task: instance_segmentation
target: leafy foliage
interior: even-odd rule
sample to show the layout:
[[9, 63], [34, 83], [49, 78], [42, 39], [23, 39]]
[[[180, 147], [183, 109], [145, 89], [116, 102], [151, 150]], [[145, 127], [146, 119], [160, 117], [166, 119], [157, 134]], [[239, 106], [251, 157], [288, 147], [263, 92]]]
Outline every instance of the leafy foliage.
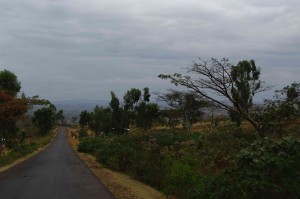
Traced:
[[13, 73], [7, 70], [3, 70], [5, 71], [0, 71], [0, 90], [8, 92], [11, 96], [15, 97], [18, 92], [19, 92], [21, 88], [21, 84], [18, 80], [16, 75]]
[[175, 135], [168, 131], [115, 135], [84, 139], [78, 146], [79, 151], [90, 153], [96, 156], [97, 160], [105, 166], [118, 171], [127, 173], [142, 181], [163, 191], [168, 194], [176, 196], [180, 198], [187, 198], [188, 192], [203, 182], [203, 176], [213, 176], [231, 165], [234, 156], [242, 149], [249, 145], [256, 138], [254, 134], [248, 134], [236, 132], [230, 133], [229, 127], [236, 128], [234, 124], [231, 126], [227, 126], [228, 130], [223, 133], [219, 131], [201, 135], [197, 133], [186, 132], [182, 132]]
[[91, 117], [90, 113], [86, 110], [85, 110], [80, 113], [79, 126], [80, 124], [81, 128], [85, 128], [83, 127], [90, 124], [89, 123], [91, 122]]
[[102, 132], [106, 134], [108, 134], [112, 128], [112, 116], [111, 109], [109, 108], [105, 108], [97, 106], [96, 106], [93, 111], [93, 112], [90, 113], [91, 119], [90, 123], [89, 124], [90, 128], [95, 132], [99, 133]]
[[49, 105], [48, 107], [44, 107], [35, 111], [34, 113], [34, 117], [32, 119], [34, 124], [38, 129], [39, 127], [39, 132], [41, 135], [46, 134], [51, 130], [55, 123], [55, 115], [56, 109], [54, 105]]
[[27, 111], [32, 108], [33, 105], [43, 105], [48, 104], [47, 100], [38, 99], [38, 96], [26, 97], [24, 93], [19, 98], [18, 94], [21, 88], [21, 83], [17, 79], [16, 75], [8, 70], [3, 70], [5, 71], [0, 71], [0, 139], [4, 138], [9, 146], [13, 143], [13, 139], [17, 136], [18, 132], [18, 128], [16, 127], [16, 123], [24, 118]]
[[151, 129], [152, 125], [152, 124], [156, 119], [158, 116], [159, 108], [157, 104], [155, 103], [147, 103], [143, 101], [142, 103], [141, 101], [138, 107], [136, 107], [136, 123], [137, 127], [143, 128], [144, 130]]
[[258, 108], [253, 116], [259, 123], [265, 131], [269, 131], [278, 132], [282, 136], [283, 130], [283, 124], [295, 121], [300, 117], [300, 83], [293, 83], [289, 86], [285, 86], [282, 90], [277, 90], [275, 95], [272, 100], [266, 100], [263, 106]]
[[202, 186], [190, 192], [190, 198], [300, 198], [300, 193], [299, 189], [300, 185], [300, 174], [299, 170], [300, 166], [300, 142], [295, 139], [289, 138], [276, 140], [266, 139], [257, 141], [247, 148], [241, 151], [234, 162], [234, 165], [219, 175], [210, 179], [205, 182], [205, 186]]
[[[177, 112], [177, 115], [182, 118], [184, 127], [188, 130], [192, 130], [192, 124], [199, 120], [203, 114], [201, 111], [201, 108], [207, 107], [211, 105], [208, 101], [206, 101], [200, 96], [197, 93], [193, 92], [184, 92], [172, 90], [171, 89], [168, 93], [162, 94], [157, 94], [158, 98], [158, 100], [165, 102], [170, 106], [171, 110], [173, 113]], [[168, 119], [171, 120], [173, 119], [172, 114], [171, 117], [169, 115]], [[168, 116], [167, 114], [163, 116]]]
[[79, 143], [77, 150], [80, 152], [88, 153], [93, 154], [97, 151], [96, 150], [104, 146], [105, 144], [105, 140], [101, 137], [97, 137], [95, 138], [86, 138]]

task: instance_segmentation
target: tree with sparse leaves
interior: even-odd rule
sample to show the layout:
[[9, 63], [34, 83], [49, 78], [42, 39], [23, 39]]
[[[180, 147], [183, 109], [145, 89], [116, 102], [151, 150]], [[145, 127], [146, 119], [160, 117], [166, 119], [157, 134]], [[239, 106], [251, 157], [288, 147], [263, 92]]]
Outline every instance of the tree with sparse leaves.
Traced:
[[228, 59], [225, 58], [220, 60], [212, 58], [211, 60], [206, 61], [202, 60], [198, 63], [195, 62], [193, 65], [187, 68], [187, 73], [194, 74], [192, 76], [176, 73], [172, 75], [166, 75], [162, 74], [158, 76], [162, 79], [168, 79], [174, 84], [186, 87], [205, 99], [210, 101], [219, 107], [238, 115], [243, 119], [249, 122], [259, 133], [263, 130], [258, 121], [255, 120], [250, 113], [252, 105], [253, 97], [258, 93], [269, 89], [270, 87], [264, 85], [260, 79], [260, 69], [255, 64], [254, 60], [247, 61], [245, 60], [240, 62], [235, 66], [229, 63]]
[[[192, 124], [199, 120], [201, 117], [203, 113], [202, 114], [201, 108], [205, 107], [210, 106], [210, 103], [202, 99], [202, 97], [193, 92], [185, 92], [173, 90], [171, 90], [167, 93], [157, 93], [157, 99], [164, 102], [168, 104], [170, 108], [174, 110], [173, 113], [177, 111], [182, 119], [183, 123], [183, 126], [188, 130], [192, 130]], [[178, 120], [178, 117], [171, 117], [167, 119], [173, 124], [172, 123], [172, 119]], [[167, 113], [166, 110], [165, 113]]]
[[275, 95], [274, 95], [273, 99], [265, 100], [263, 105], [256, 109], [257, 114], [253, 115], [258, 122], [259, 120], [259, 125], [264, 128], [264, 131], [270, 130], [268, 131], [278, 132], [279, 135], [282, 136], [284, 123], [290, 123], [294, 122], [298, 120], [300, 116], [300, 83], [295, 82], [288, 86], [287, 86], [280, 90], [275, 91]]

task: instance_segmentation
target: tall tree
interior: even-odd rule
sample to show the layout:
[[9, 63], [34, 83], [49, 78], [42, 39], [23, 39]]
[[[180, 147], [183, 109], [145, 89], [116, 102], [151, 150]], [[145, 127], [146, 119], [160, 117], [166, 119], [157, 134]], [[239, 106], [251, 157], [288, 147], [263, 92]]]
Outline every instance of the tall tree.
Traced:
[[[200, 96], [193, 92], [185, 92], [173, 90], [171, 90], [167, 93], [158, 93], [157, 95], [157, 99], [164, 102], [168, 104], [170, 108], [174, 110], [173, 113], [178, 112], [176, 113], [180, 113], [183, 122], [183, 126], [188, 130], [192, 130], [192, 124], [194, 123], [201, 118], [202, 114], [203, 114], [200, 109], [205, 107], [210, 106], [210, 103], [206, 101]], [[173, 119], [178, 120], [178, 118], [170, 118], [168, 119]]]
[[215, 104], [229, 112], [233, 112], [239, 115], [243, 119], [251, 123], [255, 129], [259, 132], [263, 130], [257, 121], [252, 116], [249, 112], [252, 105], [252, 99], [255, 94], [269, 89], [269, 87], [263, 85], [259, 79], [260, 73], [260, 69], [256, 67], [254, 60], [238, 62], [240, 63], [236, 66], [232, 66], [226, 58], [220, 60], [212, 58], [211, 60], [206, 61], [202, 60], [198, 63], [195, 62], [193, 65], [187, 68], [187, 73], [193, 73], [192, 77], [188, 75], [184, 75], [177, 73], [170, 75], [159, 75], [160, 78], [169, 80], [174, 84], [186, 87], [206, 99], [211, 101]]
[[49, 104], [49, 101], [39, 99], [38, 96], [26, 97], [24, 93], [18, 98], [18, 94], [21, 88], [21, 84], [18, 80], [16, 75], [8, 70], [3, 70], [5, 71], [0, 71], [0, 138], [5, 138], [8, 144], [12, 146], [13, 144], [12, 140], [17, 136], [18, 129], [15, 124], [22, 119], [23, 119], [27, 111], [35, 105], [45, 105]]
[[131, 111], [135, 108], [134, 107], [139, 101], [141, 97], [141, 91], [139, 89], [135, 88], [131, 88], [131, 89], [127, 91], [123, 98], [124, 100], [124, 105], [125, 103], [124, 109], [127, 110]]
[[150, 101], [151, 93], [150, 95], [149, 89], [150, 88], [146, 87], [142, 90], [144, 91], [143, 94], [143, 101], [148, 102]]
[[18, 81], [17, 76], [13, 73], [7, 70], [3, 70], [5, 71], [0, 71], [0, 90], [4, 91], [9, 92], [10, 95], [15, 96], [16, 96], [16, 94], [20, 92], [21, 87], [21, 83]]
[[115, 131], [119, 133], [123, 133], [123, 129], [122, 114], [123, 112], [120, 106], [120, 102], [118, 98], [115, 93], [111, 91], [111, 98], [110, 107], [112, 111], [112, 129], [113, 127]]
[[112, 127], [111, 124], [111, 120], [112, 118], [111, 113], [111, 109], [109, 108], [105, 108], [97, 106], [96, 105], [94, 109], [91, 113], [91, 119], [90, 126], [93, 131], [97, 133], [102, 132], [106, 133], [105, 134], [109, 133]]
[[56, 114], [55, 116], [55, 120], [56, 122], [60, 122], [62, 124], [66, 123], [65, 122], [65, 117], [63, 113], [63, 110], [59, 110]]
[[21, 119], [28, 109], [28, 103], [27, 99], [21, 99], [16, 97], [17, 93], [21, 90], [21, 84], [18, 80], [16, 75], [8, 70], [3, 70], [5, 71], [0, 71], [0, 139], [3, 138], [9, 142], [15, 137], [17, 133], [16, 122]]
[[35, 111], [34, 114], [34, 118], [33, 116], [32, 120], [34, 124], [39, 130], [39, 134], [43, 135], [46, 134], [51, 130], [55, 123], [55, 113], [56, 109], [54, 105], [49, 105], [46, 107], [44, 107]]
[[136, 119], [136, 125], [139, 127], [145, 129], [143, 130], [151, 129], [152, 125], [154, 121], [158, 116], [159, 108], [157, 104], [155, 103], [148, 103], [144, 101], [143, 101], [141, 102], [140, 102], [138, 107], [136, 107], [137, 116]]
[[90, 113], [86, 110], [85, 110], [81, 112], [80, 115], [79, 124], [81, 128], [83, 128], [87, 125], [89, 125], [91, 121], [91, 117]]

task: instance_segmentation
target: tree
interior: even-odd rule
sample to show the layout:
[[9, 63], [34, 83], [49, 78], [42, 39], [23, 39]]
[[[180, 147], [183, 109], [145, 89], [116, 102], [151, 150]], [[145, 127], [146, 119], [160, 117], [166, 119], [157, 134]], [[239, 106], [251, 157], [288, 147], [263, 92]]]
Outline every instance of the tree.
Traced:
[[139, 101], [141, 97], [141, 92], [140, 90], [135, 88], [131, 88], [131, 89], [127, 91], [123, 98], [124, 100], [124, 105], [125, 103], [124, 109], [126, 110], [130, 110], [130, 111], [134, 109], [134, 107]]
[[300, 116], [300, 83], [295, 82], [288, 86], [287, 86], [280, 90], [275, 91], [275, 94], [272, 100], [265, 100], [263, 106], [257, 107], [256, 112], [258, 112], [254, 116], [257, 121], [259, 121], [259, 125], [263, 127], [265, 132], [266, 130], [276, 131], [282, 136], [283, 127], [284, 123], [290, 123], [297, 120]]
[[260, 69], [256, 67], [254, 60], [248, 61], [240, 61], [237, 66], [233, 66], [226, 58], [219, 60], [213, 58], [207, 61], [200, 60], [200, 63], [195, 63], [191, 66], [187, 68], [187, 73], [193, 73], [193, 77], [176, 73], [172, 75], [158, 75], [162, 79], [168, 79], [174, 84], [183, 86], [193, 91], [203, 98], [212, 102], [219, 107], [231, 112], [238, 114], [243, 119], [251, 123], [254, 128], [259, 132], [263, 130], [259, 123], [252, 116], [249, 112], [252, 105], [252, 99], [256, 93], [264, 91], [271, 87], [266, 86], [259, 80], [260, 74]]
[[[122, 115], [122, 120], [126, 129], [129, 128], [129, 123], [134, 124], [136, 115], [135, 110], [138, 105], [138, 104], [141, 99], [141, 92], [139, 89], [135, 88], [132, 88], [126, 92], [123, 98], [124, 100], [124, 109]], [[127, 122], [124, 122], [125, 121]]]
[[3, 70], [5, 71], [0, 71], [0, 90], [4, 91], [9, 92], [9, 94], [15, 97], [18, 92], [19, 92], [21, 88], [21, 84], [18, 80], [16, 75], [13, 73], [7, 70]]
[[54, 105], [49, 105], [46, 107], [44, 107], [35, 111], [34, 114], [34, 118], [33, 116], [32, 120], [34, 124], [39, 130], [39, 134], [42, 135], [46, 134], [51, 130], [55, 123], [55, 113], [56, 109]]
[[150, 101], [150, 98], [151, 96], [149, 92], [149, 89], [150, 88], [146, 87], [142, 90], [144, 91], [143, 94], [143, 101], [148, 102]]
[[28, 110], [29, 110], [35, 105], [44, 105], [49, 104], [49, 101], [40, 99], [38, 96], [26, 97], [23, 92], [19, 98], [18, 94], [21, 88], [21, 84], [18, 80], [15, 74], [7, 70], [3, 70], [5, 71], [0, 71], [0, 138], [3, 138], [7, 140], [6, 143], [10, 146], [14, 145], [13, 141], [17, 137], [18, 129], [16, 126], [16, 123], [24, 118]]
[[[168, 104], [170, 108], [175, 110], [180, 113], [183, 122], [183, 126], [188, 130], [192, 130], [192, 124], [196, 122], [202, 115], [201, 109], [210, 105], [210, 103], [202, 99], [202, 97], [193, 92], [185, 92], [173, 90], [171, 90], [167, 93], [157, 93], [157, 99], [164, 102]], [[178, 118], [173, 118], [174, 119], [178, 120]], [[169, 120], [172, 119], [170, 117]]]
[[136, 109], [137, 115], [136, 119], [136, 123], [137, 127], [143, 128], [144, 130], [151, 129], [152, 125], [152, 124], [154, 121], [158, 116], [159, 108], [157, 104], [155, 103], [148, 103], [144, 101], [142, 101]]
[[91, 119], [90, 126], [93, 131], [97, 133], [102, 132], [106, 133], [107, 135], [110, 131], [112, 127], [111, 126], [111, 120], [112, 118], [111, 113], [111, 109], [109, 108], [105, 108], [97, 106], [96, 106], [93, 111], [93, 112], [90, 113], [91, 117]]
[[65, 122], [65, 116], [63, 114], [63, 110], [59, 110], [56, 114], [55, 116], [55, 120], [56, 122], [60, 122], [62, 124], [66, 123]]
[[124, 121], [121, 119], [125, 117], [122, 117], [123, 112], [120, 106], [120, 102], [118, 98], [113, 91], [112, 93], [111, 91], [111, 98], [110, 107], [112, 111], [112, 127], [115, 131], [119, 133], [123, 133], [123, 127]]
[[83, 128], [87, 125], [89, 125], [91, 121], [91, 117], [90, 113], [86, 110], [85, 110], [81, 112], [80, 115], [79, 124], [81, 128]]

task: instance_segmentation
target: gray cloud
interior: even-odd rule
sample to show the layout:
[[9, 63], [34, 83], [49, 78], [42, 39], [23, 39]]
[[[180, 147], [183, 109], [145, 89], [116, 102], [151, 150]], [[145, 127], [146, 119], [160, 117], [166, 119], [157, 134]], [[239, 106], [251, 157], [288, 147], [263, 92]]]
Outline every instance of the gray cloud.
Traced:
[[77, 0], [12, 0], [1, 3], [0, 10], [0, 70], [6, 68], [16, 73], [22, 83], [23, 90], [29, 95], [39, 94], [43, 97], [53, 100], [81, 98], [109, 99], [111, 89], [121, 95], [128, 89], [135, 87], [141, 88], [147, 86], [156, 91], [163, 91], [172, 85], [157, 78], [158, 74], [163, 73], [184, 72], [180, 69], [187, 66], [199, 57], [206, 58], [215, 57], [219, 58], [228, 57], [234, 63], [242, 59], [255, 59], [258, 65], [262, 67], [263, 79], [271, 84], [276, 84], [279, 88], [299, 79], [300, 29], [300, 15], [298, 11], [300, 4], [299, 0], [270, 0], [262, 1], [230, 0], [226, 1], [220, 0], [208, 1], [196, 0], [148, 1], [142, 0], [114, 1], [92, 0], [81, 1]]

